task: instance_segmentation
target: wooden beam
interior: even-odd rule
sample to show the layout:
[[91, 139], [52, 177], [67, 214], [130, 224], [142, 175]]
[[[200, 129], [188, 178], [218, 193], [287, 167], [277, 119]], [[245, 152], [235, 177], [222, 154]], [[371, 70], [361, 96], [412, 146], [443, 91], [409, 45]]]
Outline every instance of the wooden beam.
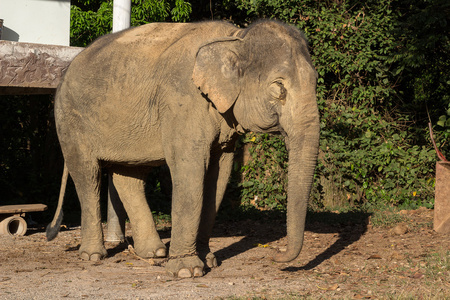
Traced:
[[0, 41], [0, 94], [35, 94], [52, 93], [59, 83], [65, 71], [73, 59], [84, 48], [61, 46], [16, 42], [8, 41]]

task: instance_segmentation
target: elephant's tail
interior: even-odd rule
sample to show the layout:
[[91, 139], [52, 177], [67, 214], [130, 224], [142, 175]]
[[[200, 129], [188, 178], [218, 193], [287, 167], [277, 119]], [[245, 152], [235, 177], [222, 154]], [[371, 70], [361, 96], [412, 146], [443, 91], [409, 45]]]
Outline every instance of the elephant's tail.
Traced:
[[62, 209], [64, 200], [64, 196], [68, 177], [69, 173], [66, 164], [64, 164], [64, 168], [63, 173], [61, 184], [59, 197], [57, 209], [55, 213], [54, 217], [51, 223], [47, 225], [46, 232], [47, 240], [50, 241], [54, 239], [57, 235], [60, 229], [63, 217], [63, 211]]

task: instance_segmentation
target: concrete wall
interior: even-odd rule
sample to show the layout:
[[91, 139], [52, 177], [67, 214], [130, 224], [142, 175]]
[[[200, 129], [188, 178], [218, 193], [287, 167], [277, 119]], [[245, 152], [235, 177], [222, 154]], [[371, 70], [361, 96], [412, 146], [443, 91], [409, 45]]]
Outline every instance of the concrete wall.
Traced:
[[68, 46], [70, 41], [70, 0], [0, 0], [0, 19], [3, 19], [3, 30], [1, 39], [10, 41], [34, 43]]
[[53, 93], [60, 81], [65, 71], [72, 60], [83, 48], [72, 47], [53, 45], [47, 45], [31, 43], [24, 43], [8, 41], [0, 41], [0, 95], [9, 94], [44, 94]]

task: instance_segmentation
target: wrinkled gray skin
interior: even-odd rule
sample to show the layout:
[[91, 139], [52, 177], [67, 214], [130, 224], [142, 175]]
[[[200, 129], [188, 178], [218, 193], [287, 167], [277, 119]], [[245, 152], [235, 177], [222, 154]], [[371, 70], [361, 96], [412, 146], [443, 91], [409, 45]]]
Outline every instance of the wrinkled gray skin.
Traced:
[[[289, 152], [287, 226], [288, 247], [286, 252], [278, 253], [273, 259], [284, 262], [296, 259], [302, 247], [306, 211], [318, 152], [319, 132], [319, 118], [315, 95], [316, 73], [311, 61], [305, 39], [297, 29], [272, 21], [262, 21], [244, 30], [222, 22], [208, 22], [193, 24], [173, 24], [153, 23], [102, 37], [77, 56], [68, 69], [56, 95], [55, 112], [57, 131], [65, 160], [65, 180], [68, 171], [75, 184], [82, 208], [82, 240], [79, 254], [85, 260], [99, 260], [107, 254], [103, 242], [99, 200], [101, 168], [106, 168], [112, 173], [113, 181], [130, 219], [137, 253], [144, 257], [162, 257], [166, 255], [166, 248], [159, 238], [144, 193], [144, 179], [152, 167], [166, 163], [170, 169], [173, 187], [172, 210], [172, 232], [167, 270], [178, 277], [203, 276], [204, 262], [211, 267], [217, 266], [216, 260], [208, 245], [216, 213], [224, 194], [232, 166], [234, 142], [239, 131], [272, 132], [284, 134]], [[47, 231], [49, 240], [56, 236], [62, 216], [59, 209]], [[63, 185], [59, 207], [61, 207], [64, 189]]]

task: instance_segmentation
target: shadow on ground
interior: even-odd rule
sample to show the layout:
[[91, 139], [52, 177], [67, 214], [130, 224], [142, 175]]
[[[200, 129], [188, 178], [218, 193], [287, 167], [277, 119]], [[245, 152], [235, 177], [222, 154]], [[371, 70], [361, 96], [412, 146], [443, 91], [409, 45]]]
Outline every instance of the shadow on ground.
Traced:
[[[316, 257], [305, 265], [300, 267], [289, 267], [282, 270], [284, 271], [293, 272], [301, 270], [309, 270], [314, 268], [343, 250], [347, 247], [360, 239], [363, 234], [367, 231], [367, 227], [371, 213], [361, 212], [334, 213], [332, 212], [308, 212], [306, 224], [306, 230], [316, 233], [337, 233], [339, 236], [338, 240]], [[254, 247], [259, 244], [267, 244], [283, 238], [286, 234], [285, 218], [280, 218], [278, 213], [275, 217], [272, 212], [260, 212], [259, 218], [255, 218], [257, 215], [248, 220], [232, 222], [228, 221], [217, 224], [214, 237], [245, 236], [241, 240], [225, 248], [221, 249], [215, 253], [219, 261], [223, 261], [242, 253]]]
[[[233, 217], [227, 216], [221, 218], [214, 227], [213, 238], [226, 237], [243, 237], [237, 242], [215, 252], [218, 262], [224, 261], [247, 251], [260, 244], [264, 245], [278, 240], [286, 236], [285, 215], [278, 212], [268, 211], [259, 211], [255, 209], [254, 211], [247, 211], [235, 216], [233, 222]], [[367, 231], [367, 226], [369, 222], [370, 213], [364, 212], [348, 212], [344, 213], [332, 212], [314, 212], [310, 211], [307, 216], [306, 227], [306, 231], [323, 234], [330, 233], [334, 233], [339, 235], [338, 240], [305, 265], [300, 267], [288, 267], [281, 270], [289, 272], [295, 272], [301, 270], [311, 270], [340, 252], [350, 245], [359, 240], [363, 234]], [[129, 244], [133, 244], [132, 237], [127, 237], [128, 241], [119, 244], [112, 248], [108, 249], [108, 256], [113, 257], [127, 248]], [[170, 230], [167, 229], [159, 231], [161, 239], [170, 238]], [[36, 232], [45, 231], [43, 227], [37, 229], [33, 229], [27, 234], [32, 234]], [[68, 248], [67, 251], [78, 251], [79, 245]], [[65, 231], [70, 229], [61, 229]]]

